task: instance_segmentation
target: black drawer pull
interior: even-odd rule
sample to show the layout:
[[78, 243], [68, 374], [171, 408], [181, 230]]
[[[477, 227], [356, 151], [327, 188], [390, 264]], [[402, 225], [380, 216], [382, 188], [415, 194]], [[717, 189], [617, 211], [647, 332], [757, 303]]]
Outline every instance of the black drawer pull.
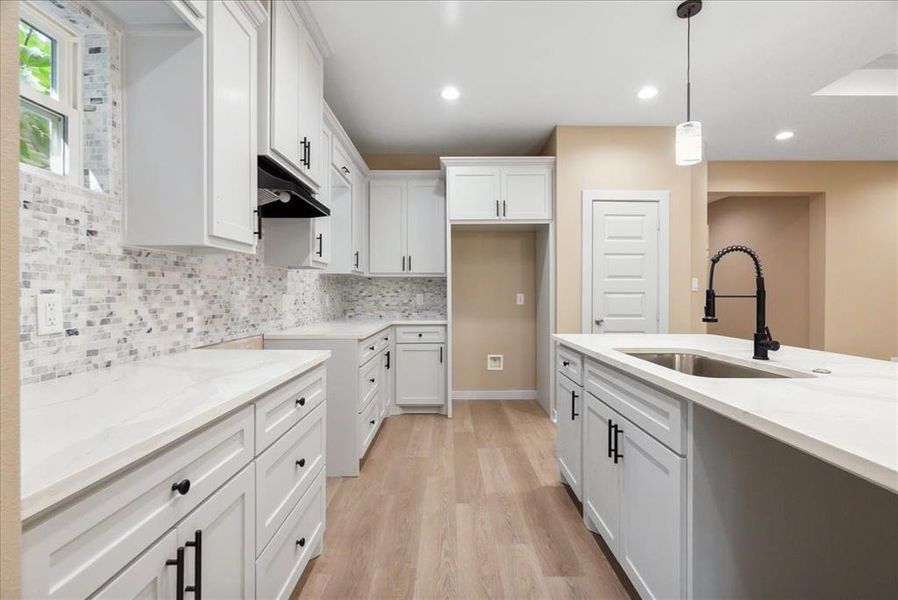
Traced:
[[186, 478], [178, 482], [173, 483], [171, 487], [171, 491], [177, 491], [181, 495], [185, 495], [189, 492], [191, 484], [189, 479]]
[[185, 544], [186, 547], [192, 547], [195, 549], [194, 558], [194, 572], [195, 580], [194, 585], [185, 587], [184, 592], [193, 592], [195, 600], [201, 600], [202, 594], [202, 530], [195, 530], [195, 539], [192, 541], [187, 541]]
[[562, 364], [564, 367], [568, 367], [570, 365], [569, 361], [563, 359]]
[[296, 545], [300, 547], [304, 547], [306, 542], [306, 539], [303, 537], [296, 541]]
[[306, 398], [305, 397], [301, 397], [296, 401], [296, 405], [299, 406], [304, 406], [306, 402]]
[[423, 333], [419, 333], [416, 335], [420, 338], [424, 337], [423, 336]]
[[176, 559], [170, 559], [166, 560], [166, 566], [176, 566], [176, 600], [183, 600], [184, 596], [184, 558], [185, 550], [183, 546], [177, 547]]
[[373, 351], [375, 350], [375, 346], [371, 346], [370, 345], [369, 350]]
[[369, 382], [373, 384], [374, 384], [376, 380], [375, 378], [371, 378], [370, 380], [369, 378]]
[[371, 425], [374, 425], [376, 422], [376, 420], [372, 420], [368, 423]]
[[306, 462], [304, 458], [303, 458], [296, 461], [296, 465], [300, 467], [304, 467]]

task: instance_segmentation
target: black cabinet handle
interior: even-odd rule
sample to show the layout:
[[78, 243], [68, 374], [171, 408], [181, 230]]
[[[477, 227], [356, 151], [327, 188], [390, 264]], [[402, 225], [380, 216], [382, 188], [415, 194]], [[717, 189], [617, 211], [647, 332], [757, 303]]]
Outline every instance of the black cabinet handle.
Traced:
[[607, 420], [608, 432], [608, 458], [612, 458], [614, 453], [614, 448], [612, 436], [612, 431], [613, 427], [611, 418]]
[[564, 360], [563, 359], [562, 364], [564, 367], [568, 367], [570, 364], [570, 362], [566, 360]]
[[166, 566], [176, 566], [176, 600], [183, 600], [184, 596], [184, 554], [185, 550], [183, 546], [177, 547], [176, 559], [170, 559], [166, 560]]
[[404, 273], [406, 269], [405, 266], [406, 257], [403, 254], [402, 259], [402, 270]]
[[571, 420], [575, 420], [579, 413], [576, 413], [575, 408], [575, 402], [578, 396], [575, 391], [572, 390], [571, 395], [572, 398], [571, 403]]
[[374, 425], [376, 421], [377, 420], [372, 420], [368, 423], [371, 425]]
[[500, 212], [499, 208], [500, 204], [500, 202], [497, 198], [496, 203], [496, 216], [498, 217], [500, 216]]
[[306, 539], [303, 537], [296, 541], [296, 545], [300, 547], [304, 547], [306, 542]]
[[375, 350], [375, 346], [371, 346], [370, 348], [369, 346], [369, 350], [373, 351]]
[[389, 350], [386, 354], [386, 363], [385, 368], [389, 370], [391, 367], [391, 354]]
[[423, 333], [419, 333], [417, 334], [419, 338], [422, 338], [423, 337]]
[[359, 259], [359, 251], [355, 251], [354, 254], [355, 262], [354, 266], [357, 270], [359, 267], [360, 262]]
[[341, 171], [348, 175], [350, 174], [350, 170], [344, 165], [345, 166], [341, 166]]
[[194, 547], [194, 585], [185, 587], [184, 592], [193, 592], [195, 600], [201, 600], [202, 572], [202, 530], [196, 530], [194, 540], [186, 542], [185, 547]]
[[304, 406], [306, 402], [306, 398], [304, 397], [302, 397], [298, 399], [295, 404], [300, 407]]
[[412, 258], [409, 254], [408, 259], [408, 271], [411, 272], [412, 270]]
[[442, 363], [443, 361], [443, 349], [442, 344], [439, 349], [439, 362]]
[[253, 211], [256, 217], [257, 230], [252, 233], [260, 240], [262, 239], [262, 218], [261, 213], [258, 207]]
[[306, 462], [304, 458], [300, 458], [302, 459], [297, 460], [295, 464], [300, 467], [304, 467]]
[[375, 378], [370, 378], [369, 381], [370, 383], [374, 384], [376, 380]]
[[191, 484], [189, 479], [186, 478], [178, 482], [173, 483], [171, 487], [171, 491], [177, 491], [181, 495], [185, 495], [189, 492]]
[[614, 463], [617, 464], [619, 460], [623, 458], [623, 454], [618, 452], [619, 448], [619, 443], [618, 436], [623, 433], [623, 430], [616, 424], [613, 426], [614, 430]]
[[507, 216], [506, 206], [506, 202], [504, 199], [502, 202], [502, 207], [503, 217]]
[[316, 253], [319, 257], [323, 257], [323, 234], [319, 234], [315, 237], [317, 237], [318, 245], [318, 249]]
[[302, 154], [301, 163], [308, 168], [310, 168], [310, 144], [307, 137], [303, 137], [301, 144], [303, 150]]

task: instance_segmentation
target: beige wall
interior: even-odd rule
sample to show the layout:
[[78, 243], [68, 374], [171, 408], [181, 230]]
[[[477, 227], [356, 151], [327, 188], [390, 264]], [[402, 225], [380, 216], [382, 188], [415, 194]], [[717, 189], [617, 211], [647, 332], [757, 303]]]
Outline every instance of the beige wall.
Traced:
[[[776, 340], [788, 345], [809, 347], [809, 315], [810, 277], [809, 269], [810, 227], [810, 199], [806, 197], [768, 197], [732, 196], [711, 203], [708, 208], [710, 245], [713, 251], [731, 244], [744, 244], [755, 250], [761, 258], [767, 292], [767, 322]], [[755, 329], [755, 301], [750, 299], [720, 299], [717, 304], [718, 323], [708, 326], [708, 333], [751, 339]], [[755, 293], [753, 262], [745, 255], [730, 255], [723, 259], [715, 271], [715, 289], [720, 293]]]
[[[747, 194], [803, 194], [816, 196], [812, 202], [810, 218], [825, 221], [824, 234], [811, 238], [810, 245], [824, 247], [823, 265], [810, 265], [814, 277], [824, 277], [823, 311], [824, 349], [831, 351], [886, 359], [898, 355], [898, 216], [898, 162], [774, 162], [716, 161], [709, 164], [708, 193]], [[812, 301], [811, 310], [813, 320], [815, 308]]]
[[428, 154], [393, 154], [363, 154], [362, 157], [369, 169], [374, 170], [440, 170], [440, 156]]
[[578, 332], [581, 324], [581, 192], [586, 189], [627, 190], [666, 190], [670, 192], [670, 247], [669, 328], [671, 332], [704, 332], [705, 328], [700, 319], [700, 306], [704, 296], [690, 292], [691, 277], [698, 277], [702, 287], [707, 277], [707, 231], [706, 222], [707, 200], [704, 163], [694, 167], [679, 167], [675, 164], [673, 127], [581, 127], [559, 126], [542, 152], [556, 155], [556, 281], [557, 331], [562, 332]]
[[[454, 231], [452, 237], [452, 288], [453, 390], [534, 390], [536, 386], [536, 253], [534, 232]], [[486, 354], [503, 354], [504, 371], [490, 371], [486, 369]], [[515, 296], [519, 291], [525, 294], [525, 305], [516, 305]]]
[[19, 452], [18, 303], [18, 98], [17, 40], [16, 35], [18, 2], [0, 2], [0, 354], [3, 358], [0, 362], [0, 598], [16, 598], [19, 594], [20, 538], [19, 484]]

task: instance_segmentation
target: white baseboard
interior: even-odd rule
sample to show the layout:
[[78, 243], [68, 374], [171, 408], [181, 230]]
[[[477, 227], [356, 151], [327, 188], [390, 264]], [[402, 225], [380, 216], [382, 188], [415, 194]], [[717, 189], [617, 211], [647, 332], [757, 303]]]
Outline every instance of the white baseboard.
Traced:
[[537, 390], [452, 390], [452, 396], [453, 400], [537, 400]]

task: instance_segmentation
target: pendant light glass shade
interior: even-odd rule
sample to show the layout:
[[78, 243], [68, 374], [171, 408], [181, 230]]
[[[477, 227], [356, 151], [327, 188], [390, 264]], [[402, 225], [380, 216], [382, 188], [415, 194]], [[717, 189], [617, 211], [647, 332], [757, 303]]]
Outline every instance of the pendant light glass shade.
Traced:
[[676, 154], [676, 164], [680, 166], [687, 166], [696, 164], [702, 162], [702, 131], [701, 122], [695, 121], [687, 121], [676, 126], [676, 140], [675, 144]]

